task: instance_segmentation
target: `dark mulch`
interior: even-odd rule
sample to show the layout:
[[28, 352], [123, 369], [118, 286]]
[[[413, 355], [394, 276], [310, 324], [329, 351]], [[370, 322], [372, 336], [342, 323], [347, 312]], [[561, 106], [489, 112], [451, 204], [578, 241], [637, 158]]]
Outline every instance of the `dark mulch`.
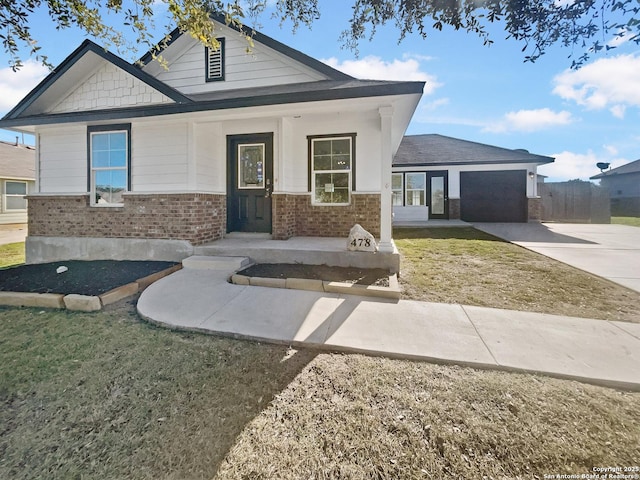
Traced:
[[364, 285], [389, 286], [388, 281], [389, 271], [384, 269], [373, 269], [349, 267], [341, 267], [321, 265], [287, 264], [281, 263], [276, 264], [256, 264], [237, 273], [252, 277], [283, 278], [299, 278], [350, 283]]
[[[113, 289], [174, 266], [175, 262], [149, 261], [120, 261], [110, 260], [88, 261], [69, 261], [39, 264], [23, 265], [0, 270], [0, 291], [94, 295], [99, 295]], [[55, 270], [61, 266], [66, 266], [68, 271], [58, 274]]]

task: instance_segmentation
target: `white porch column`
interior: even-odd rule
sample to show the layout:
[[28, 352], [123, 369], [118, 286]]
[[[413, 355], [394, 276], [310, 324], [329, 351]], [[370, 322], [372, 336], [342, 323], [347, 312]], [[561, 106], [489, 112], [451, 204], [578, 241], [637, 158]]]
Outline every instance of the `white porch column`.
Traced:
[[392, 195], [391, 184], [392, 162], [392, 128], [393, 106], [386, 106], [378, 108], [381, 121], [381, 197], [380, 233], [379, 252], [393, 252], [394, 248], [392, 242]]

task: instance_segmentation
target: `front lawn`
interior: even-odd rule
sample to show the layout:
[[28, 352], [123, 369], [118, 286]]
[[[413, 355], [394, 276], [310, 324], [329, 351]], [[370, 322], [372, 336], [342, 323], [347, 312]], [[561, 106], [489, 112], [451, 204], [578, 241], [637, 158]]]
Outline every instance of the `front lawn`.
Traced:
[[614, 224], [619, 224], [640, 227], [640, 217], [611, 217], [611, 223]]
[[0, 268], [2, 268], [21, 264], [25, 262], [25, 243], [20, 241], [19, 243], [15, 243], [0, 245]]
[[403, 288], [404, 298], [435, 302], [452, 303], [555, 314], [598, 319], [640, 322], [640, 294], [631, 290], [472, 228], [425, 228], [419, 229], [397, 229], [394, 233], [394, 239], [402, 255], [400, 282]]
[[640, 395], [551, 378], [354, 355], [328, 354], [195, 334], [178, 333], [150, 326], [137, 318], [130, 304], [93, 314], [33, 309], [0, 309], [0, 477], [15, 480], [39, 478], [54, 479], [278, 479], [365, 478], [377, 479], [542, 478], [546, 474], [588, 474], [597, 466], [635, 466], [640, 455]]

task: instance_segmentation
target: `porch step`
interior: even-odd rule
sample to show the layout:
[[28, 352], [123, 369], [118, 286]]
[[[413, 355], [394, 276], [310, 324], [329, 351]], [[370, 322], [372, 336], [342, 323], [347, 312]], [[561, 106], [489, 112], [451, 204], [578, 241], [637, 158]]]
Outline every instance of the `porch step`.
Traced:
[[237, 271], [247, 266], [251, 263], [249, 257], [231, 256], [204, 256], [196, 255], [184, 259], [182, 262], [184, 268], [205, 270], [218, 270]]

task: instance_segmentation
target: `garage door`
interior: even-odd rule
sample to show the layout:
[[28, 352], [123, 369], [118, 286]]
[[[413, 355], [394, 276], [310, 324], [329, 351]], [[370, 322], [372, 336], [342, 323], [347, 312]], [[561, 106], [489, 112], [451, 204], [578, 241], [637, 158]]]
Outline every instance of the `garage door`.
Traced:
[[527, 222], [526, 174], [525, 170], [511, 171], [461, 172], [460, 176], [461, 200], [461, 219], [470, 222]]

